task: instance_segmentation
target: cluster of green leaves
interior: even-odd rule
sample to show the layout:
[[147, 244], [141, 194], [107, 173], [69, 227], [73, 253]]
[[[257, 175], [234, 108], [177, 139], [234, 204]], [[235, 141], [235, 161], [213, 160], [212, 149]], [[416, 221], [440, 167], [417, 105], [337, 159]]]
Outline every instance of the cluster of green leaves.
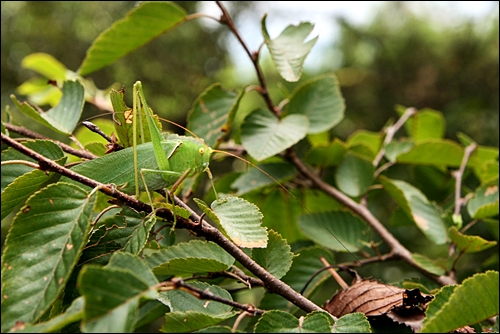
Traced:
[[[210, 208], [200, 200], [195, 201], [234, 244], [246, 248], [253, 261], [298, 292], [322, 265], [320, 256], [335, 264], [333, 253], [371, 252], [370, 227], [356, 211], [347, 211], [339, 199], [312, 189], [286, 191], [274, 182], [301, 181], [295, 166], [280, 153], [293, 148], [307, 165], [321, 173], [321, 178], [358, 202], [367, 201], [370, 209], [379, 205], [377, 198], [383, 193], [396, 210], [386, 219], [425, 239], [427, 250], [412, 253], [413, 260], [423, 272], [438, 276], [454, 272], [460, 256], [491, 250], [497, 243], [473, 234], [464, 234], [463, 225], [471, 223], [498, 228], [498, 149], [478, 145], [466, 161], [461, 177], [473, 179], [477, 185], [475, 190], [462, 187], [468, 198], [466, 209], [454, 215], [454, 189], [449, 177], [460, 167], [473, 140], [463, 134], [454, 142], [444, 138], [445, 123], [442, 114], [431, 109], [420, 110], [405, 123], [407, 137], [386, 141], [386, 132], [356, 131], [345, 141], [331, 137], [330, 130], [344, 118], [345, 104], [335, 74], [325, 74], [299, 83], [275, 111], [265, 107], [242, 113], [244, 98], [253, 91], [246, 88], [234, 92], [217, 84], [208, 87], [195, 101], [188, 117], [188, 128], [213, 148], [229, 147], [231, 143], [240, 144], [258, 166], [269, 175], [252, 168], [217, 175], [217, 192], [244, 197], [226, 197], [230, 210], [214, 201]], [[67, 180], [62, 182], [56, 173], [46, 173], [25, 165], [2, 165], [2, 219], [17, 211], [7, 237], [2, 255], [2, 330], [51, 331], [130, 332], [164, 316], [161, 330], [166, 332], [211, 331], [228, 331], [238, 316], [232, 306], [199, 300], [184, 290], [168, 289], [161, 283], [175, 277], [187, 278], [230, 270], [236, 265], [251, 276], [251, 268], [245, 268], [216, 243], [185, 238], [167, 232], [151, 241], [151, 232], [164, 224], [126, 206], [103, 213], [107, 198]], [[46, 54], [29, 55], [24, 65], [61, 85], [60, 90], [39, 80], [29, 82], [28, 97], [54, 107], [43, 114], [30, 104], [12, 97], [15, 106], [28, 116], [57, 132], [75, 136], [93, 153], [101, 157], [90, 162], [103, 164], [84, 174], [110, 184], [117, 173], [134, 167], [128, 156], [116, 158], [121, 151], [104, 156], [105, 145], [84, 140], [84, 131], [75, 131], [84, 103], [108, 96], [84, 78], [188, 20], [187, 13], [174, 4], [162, 2], [144, 2], [94, 40], [77, 74]], [[449, 331], [464, 325], [477, 323], [498, 314], [498, 271], [489, 271], [468, 277], [461, 285], [443, 288], [429, 307], [423, 331]], [[264, 292], [262, 299], [253, 293], [249, 301], [268, 312], [248, 323], [246, 330], [257, 332], [295, 331], [336, 332], [370, 331], [370, 325], [362, 314], [351, 314], [335, 320], [325, 312], [315, 311], [298, 319], [296, 306], [278, 294]], [[304, 42], [313, 27], [310, 23], [288, 26], [276, 39], [269, 36], [263, 17], [262, 34], [278, 74], [288, 82], [300, 81], [304, 60], [317, 39]], [[243, 297], [230, 291], [237, 286], [230, 280], [197, 280], [189, 284], [226, 300], [243, 302]], [[62, 165], [70, 159], [53, 140], [24, 141], [25, 146]], [[328, 274], [317, 275], [303, 294], [311, 298], [326, 285]], [[451, 245], [458, 250], [451, 258], [437, 258], [428, 245], [438, 247]], [[35, 161], [11, 148], [2, 151], [2, 161]], [[114, 92], [107, 104], [119, 113], [128, 111], [121, 94]], [[254, 204], [258, 205], [264, 217], [242, 214], [248, 210], [255, 212]], [[416, 282], [427, 291], [435, 287], [427, 281]], [[104, 131], [112, 127], [111, 121], [98, 123]], [[498, 257], [490, 259], [491, 269], [498, 269]], [[190, 214], [176, 208], [176, 213], [187, 218]], [[408, 109], [401, 107], [396, 111], [403, 117]], [[412, 178], [400, 170], [414, 172], [418, 177]], [[199, 179], [185, 184], [195, 189]], [[146, 151], [155, 164], [152, 148]], [[126, 158], [127, 168], [117, 162]], [[210, 202], [211, 194], [205, 194], [205, 201]]]

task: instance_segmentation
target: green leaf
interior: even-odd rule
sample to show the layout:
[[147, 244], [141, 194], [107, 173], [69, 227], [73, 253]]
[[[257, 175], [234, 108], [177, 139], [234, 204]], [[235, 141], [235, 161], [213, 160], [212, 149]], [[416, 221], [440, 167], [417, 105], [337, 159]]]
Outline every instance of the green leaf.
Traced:
[[305, 59], [316, 42], [318, 37], [304, 43], [304, 39], [308, 36], [314, 27], [314, 25], [308, 22], [301, 22], [298, 26], [292, 25], [287, 26], [277, 38], [271, 39], [267, 31], [266, 24], [266, 14], [261, 21], [261, 29], [266, 44], [271, 54], [272, 59], [278, 71], [283, 78], [291, 83], [299, 80], [303, 69], [303, 64]]
[[468, 211], [471, 217], [475, 219], [480, 219], [497, 216], [499, 212], [499, 203], [498, 178], [495, 181], [481, 186], [476, 190], [473, 197], [468, 201], [467, 206]]
[[13, 93], [10, 97], [19, 110], [32, 119], [41, 124], [59, 133], [66, 135], [70, 135], [77, 125], [83, 110], [84, 100], [84, 88], [78, 80], [73, 81], [65, 81], [62, 88], [62, 97], [58, 104], [53, 108], [46, 112], [41, 113], [35, 108], [25, 102], [20, 103]]
[[252, 157], [259, 161], [263, 160], [283, 151], [295, 144], [306, 136], [309, 126], [309, 122], [306, 116], [297, 114], [284, 117], [280, 120], [268, 111], [263, 109], [257, 109], [248, 115], [245, 119], [241, 127], [241, 137], [242, 143], [245, 148]]
[[45, 105], [47, 104], [53, 107], [58, 104], [62, 96], [62, 93], [60, 89], [51, 84], [49, 84], [46, 78], [39, 77], [35, 77], [28, 80], [22, 83], [16, 90], [20, 95], [28, 96], [29, 101], [34, 104], [39, 105]]
[[[44, 53], [33, 53], [23, 58], [21, 65], [23, 68], [30, 69], [44, 76], [49, 79], [56, 80], [65, 80], [68, 72], [67, 68], [60, 62], [52, 56], [48, 54]], [[47, 81], [45, 79], [45, 84]]]
[[365, 193], [373, 182], [375, 169], [371, 161], [350, 152], [348, 152], [342, 160], [336, 171], [335, 178], [338, 186], [340, 190], [349, 196], [356, 197]]
[[193, 240], [186, 243], [180, 243], [176, 245], [160, 251], [154, 252], [144, 258], [146, 262], [156, 275], [190, 275], [194, 273], [219, 272], [228, 269], [234, 262], [234, 258], [227, 253], [219, 246], [212, 242], [205, 242], [197, 240]]
[[443, 269], [440, 265], [439, 267], [435, 262], [424, 256], [420, 254], [414, 253], [411, 254], [413, 260], [422, 268], [431, 273], [438, 276], [443, 275], [446, 273], [444, 267]]
[[123, 246], [123, 250], [130, 253], [134, 254], [138, 254], [141, 252], [148, 240], [151, 228], [155, 225], [156, 221], [156, 215], [150, 215], [146, 216], [143, 212], [140, 213], [129, 207], [124, 207], [121, 213], [127, 223], [127, 240]]
[[418, 141], [435, 138], [440, 139], [444, 137], [445, 131], [445, 120], [442, 113], [432, 109], [426, 108], [419, 111], [405, 123], [405, 127], [408, 132], [413, 139], [418, 142]]
[[226, 197], [224, 199], [212, 202], [211, 207], [218, 218], [216, 222], [237, 246], [247, 248], [263, 248], [267, 247], [267, 242], [268, 238], [266, 228], [262, 226], [262, 214], [257, 206], [241, 198], [235, 197]]
[[266, 311], [260, 318], [255, 326], [254, 332], [258, 333], [324, 333], [331, 332], [333, 320], [327, 313], [320, 311], [311, 312], [304, 317], [301, 317], [301, 321], [291, 314], [280, 310]]
[[[49, 140], [31, 140], [23, 142], [23, 145], [33, 150], [51, 160], [55, 161], [60, 159], [65, 156], [62, 150], [56, 143]], [[34, 169], [28, 166], [20, 164], [9, 164], [5, 165], [2, 165], [1, 172], [1, 189], [2, 191], [17, 178], [34, 170]], [[2, 151], [1, 156], [2, 162], [12, 160], [23, 160], [32, 162], [36, 162], [35, 160], [12, 148]]]
[[[310, 278], [320, 269], [324, 267], [323, 263], [320, 261], [320, 257], [323, 257], [331, 264], [335, 263], [331, 252], [321, 247], [313, 247], [301, 249], [295, 253], [291, 268], [281, 280], [287, 284], [296, 291], [301, 291], [308, 282], [307, 288], [302, 294], [306, 297], [310, 295], [326, 280], [330, 277], [329, 273], [325, 271], [318, 275], [310, 282]], [[280, 309], [290, 311], [297, 308], [296, 306], [279, 295], [266, 293], [260, 303], [260, 308], [269, 310], [274, 309]]]
[[144, 262], [137, 256], [133, 255], [129, 253], [121, 252], [115, 252], [111, 258], [106, 268], [115, 269], [126, 270], [133, 275], [139, 280], [150, 286], [154, 285], [159, 283], [157, 279], [152, 272]]
[[343, 316], [338, 319], [333, 326], [332, 333], [368, 333], [372, 332], [370, 324], [366, 317], [363, 313], [356, 312], [356, 313], [347, 314]]
[[16, 216], [6, 239], [2, 259], [2, 331], [6, 331], [14, 325], [17, 320], [32, 323], [38, 319], [52, 304], [64, 287], [87, 241], [92, 219], [92, 212], [96, 199], [96, 194], [90, 196], [80, 188], [72, 185], [62, 184], [54, 184], [34, 194]]
[[322, 167], [326, 167], [335, 166], [339, 164], [342, 158], [347, 150], [347, 145], [341, 141], [336, 137], [330, 144], [326, 145], [322, 145], [313, 147], [306, 153], [305, 160], [308, 164], [315, 166]]
[[[124, 100], [124, 90], [117, 91], [112, 89], [110, 93], [110, 97], [113, 108], [113, 113], [114, 127], [120, 143], [125, 148], [134, 146], [133, 131], [134, 126], [133, 117], [133, 110], [127, 106]], [[147, 119], [148, 115], [140, 114], [138, 112], [137, 117], [138, 119], [136, 124], [137, 128], [137, 136], [138, 134], [137, 143], [140, 144], [150, 142], [152, 141], [151, 137], [151, 133]], [[162, 130], [162, 125], [158, 118], [158, 116], [150, 109], [154, 122], [160, 131]]]
[[203, 139], [208, 146], [215, 148], [220, 140], [229, 132], [231, 123], [240, 101], [244, 94], [244, 89], [239, 93], [235, 91], [223, 89], [220, 84], [214, 84], [208, 88], [197, 98], [188, 114], [187, 123], [187, 128]]
[[24, 329], [18, 329], [14, 332], [19, 333], [51, 333], [60, 332], [61, 329], [70, 324], [82, 319], [83, 313], [84, 302], [83, 297], [77, 297], [72, 303], [65, 312], [45, 322], [39, 323], [35, 325], [24, 325], [23, 323]]
[[287, 111], [288, 115], [298, 114], [307, 116], [309, 120], [309, 125], [308, 134], [317, 134], [329, 130], [339, 123], [344, 118], [345, 103], [339, 87], [338, 80], [334, 74], [327, 74], [308, 80], [296, 88], [290, 97], [290, 101], [287, 106]]
[[186, 14], [184, 10], [176, 4], [167, 2], [143, 2], [128, 13], [124, 19], [117, 21], [108, 29], [99, 35], [87, 51], [87, 55], [78, 71], [79, 75], [83, 76], [87, 75], [108, 65], [140, 47], [162, 34], [172, 29], [176, 26], [184, 21]]
[[82, 326], [85, 332], [132, 332], [134, 329], [135, 319], [141, 298], [152, 299], [156, 298], [156, 290], [151, 290], [148, 284], [127, 269], [119, 269], [111, 267], [103, 267], [92, 265], [88, 265], [83, 267], [78, 277], [78, 288], [85, 301], [84, 314]]
[[411, 151], [415, 144], [414, 142], [410, 141], [403, 140], [401, 141], [392, 141], [386, 145], [385, 150], [385, 155], [387, 159], [391, 162], [396, 162], [397, 158], [397, 157], [410, 151]]
[[459, 232], [454, 226], [449, 229], [449, 233], [451, 240], [455, 243], [457, 247], [461, 252], [468, 253], [473, 253], [480, 252], [487, 249], [497, 245], [497, 241], [489, 241], [484, 239], [479, 236], [466, 235]]
[[233, 316], [233, 314], [229, 313], [224, 316], [213, 316], [203, 313], [195, 311], [186, 311], [184, 312], [170, 312], [165, 315], [165, 322], [162, 327], [161, 331], [169, 333], [177, 333], [190, 332], [202, 328], [214, 325], [219, 323]]
[[280, 234], [270, 229], [268, 244], [265, 249], [254, 249], [252, 252], [252, 258], [261, 266], [274, 276], [279, 279], [285, 275], [291, 267], [293, 258], [293, 254], [290, 247], [287, 243], [286, 239], [283, 239]]
[[[49, 182], [58, 179], [60, 175], [53, 173], [46, 173], [22, 164], [7, 164], [2, 166], [1, 171], [2, 186], [1, 205], [1, 218], [2, 220], [10, 214], [15, 207], [25, 202], [26, 199], [36, 191], [40, 189]], [[59, 146], [51, 141], [45, 140], [39, 140], [31, 141], [23, 141], [23, 145], [50, 159], [55, 161], [60, 164], [65, 163], [66, 159], [62, 150]], [[21, 160], [35, 162], [33, 159], [26, 156], [13, 148], [9, 148], [1, 153], [2, 162], [12, 160]]]
[[447, 235], [444, 223], [441, 218], [439, 213], [434, 206], [430, 203], [422, 192], [418, 189], [403, 181], [397, 180], [392, 180], [380, 175], [379, 179], [386, 190], [398, 204], [408, 217], [412, 218], [416, 225], [426, 236], [431, 241], [438, 245], [443, 244], [447, 241]]
[[303, 234], [319, 244], [333, 250], [343, 252], [355, 252], [363, 248], [363, 243], [369, 242], [368, 226], [359, 218], [346, 211], [330, 211], [315, 214], [313, 215], [309, 214], [301, 215], [298, 220], [299, 227]]
[[[257, 189], [260, 189], [266, 186], [272, 185], [276, 185], [276, 181], [282, 183], [287, 180], [291, 179], [297, 175], [296, 169], [288, 163], [284, 162], [261, 164], [257, 165], [262, 171], [256, 168], [252, 168], [250, 169], [239, 177], [231, 184], [231, 188], [237, 189], [236, 195], [241, 195]], [[270, 174], [272, 178], [262, 172]]]
[[[170, 308], [172, 312], [180, 312], [193, 311], [217, 317], [225, 317], [229, 315], [232, 316], [231, 312], [232, 307], [226, 304], [211, 300], [203, 300], [196, 297], [192, 294], [183, 290], [171, 290], [159, 293], [158, 300], [159, 300]], [[213, 285], [203, 282], [191, 282], [189, 285], [197, 288], [232, 302], [233, 300], [230, 293], [217, 285]]]
[[363, 130], [357, 130], [352, 134], [348, 137], [347, 141], [348, 147], [353, 147], [359, 145], [363, 145], [369, 148], [371, 152], [375, 155], [380, 149], [383, 140], [382, 133]]
[[460, 166], [464, 152], [464, 149], [459, 145], [453, 141], [441, 139], [425, 139], [415, 143], [414, 147], [407, 153], [403, 153], [397, 157], [396, 161], [401, 163], [431, 165], [455, 167]]
[[[464, 280], [461, 285], [456, 286], [452, 293], [449, 295], [449, 288], [445, 287], [446, 295], [442, 297], [440, 292], [429, 305], [423, 325], [420, 332], [424, 333], [449, 332], [466, 325], [471, 325], [479, 322], [499, 314], [499, 274], [495, 271], [487, 271], [487, 272], [474, 275]], [[443, 305], [435, 309], [434, 303]]]

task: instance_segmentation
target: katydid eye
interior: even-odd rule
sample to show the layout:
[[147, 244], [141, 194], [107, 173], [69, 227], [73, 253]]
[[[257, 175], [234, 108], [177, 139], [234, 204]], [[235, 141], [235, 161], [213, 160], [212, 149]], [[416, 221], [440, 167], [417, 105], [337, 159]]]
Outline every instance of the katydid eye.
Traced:
[[202, 155], [204, 154], [205, 150], [202, 146], [200, 149], [199, 147], [199, 154]]

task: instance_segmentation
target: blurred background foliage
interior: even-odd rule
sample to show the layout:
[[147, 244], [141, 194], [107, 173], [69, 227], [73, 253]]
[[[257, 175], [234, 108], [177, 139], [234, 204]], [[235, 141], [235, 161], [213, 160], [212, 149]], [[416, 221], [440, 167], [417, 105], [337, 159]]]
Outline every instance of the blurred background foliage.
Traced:
[[[345, 140], [355, 129], [379, 131], [388, 120], [397, 117], [393, 107], [398, 104], [420, 108], [429, 107], [443, 112], [447, 122], [447, 137], [455, 140], [457, 131], [464, 132], [482, 145], [498, 146], [499, 85], [498, 32], [498, 10], [480, 22], [469, 19], [457, 25], [439, 25], [414, 12], [403, 2], [387, 2], [379, 8], [372, 21], [365, 24], [353, 24], [343, 17], [331, 18], [331, 24], [341, 27], [340, 37], [326, 50], [321, 65], [305, 72], [301, 81], [317, 74], [332, 71], [338, 75], [347, 106], [346, 119], [334, 129], [336, 135]], [[213, 82], [222, 82], [226, 88], [240, 88], [245, 84], [255, 83], [255, 74], [237, 67], [231, 62], [227, 27], [208, 28], [197, 20], [192, 20], [155, 40], [151, 43], [90, 76], [101, 90], [112, 86], [130, 88], [136, 80], [144, 80], [149, 102], [161, 116], [182, 123], [195, 98]], [[12, 105], [9, 97], [21, 83], [38, 74], [20, 67], [23, 57], [35, 52], [45, 52], [55, 57], [71, 70], [77, 70], [93, 40], [115, 21], [123, 17], [136, 3], [132, 1], [110, 2], [1, 2], [1, 21], [2, 115], [6, 104]], [[248, 13], [258, 9], [254, 2], [226, 2], [236, 22], [243, 24]], [[284, 97], [283, 90], [293, 90], [294, 85], [282, 83], [277, 73], [269, 71], [265, 73], [274, 98]], [[190, 13], [198, 12], [198, 2], [176, 2]], [[88, 105], [84, 117], [88, 117], [97, 112], [97, 108]], [[246, 104], [249, 108], [261, 102], [250, 99]], [[291, 16], [289, 24], [298, 24]]]

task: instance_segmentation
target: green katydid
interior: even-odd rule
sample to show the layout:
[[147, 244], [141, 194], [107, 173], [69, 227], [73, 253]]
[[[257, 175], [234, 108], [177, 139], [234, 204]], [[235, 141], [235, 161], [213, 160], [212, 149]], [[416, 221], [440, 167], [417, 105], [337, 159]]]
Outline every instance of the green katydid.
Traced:
[[[201, 138], [181, 136], [175, 135], [166, 140], [153, 120], [153, 116], [147, 104], [142, 88], [140, 80], [134, 86], [132, 123], [133, 122], [133, 135], [134, 145], [125, 149], [106, 155], [98, 159], [92, 160], [73, 167], [75, 172], [91, 177], [99, 182], [118, 186], [120, 190], [126, 193], [139, 195], [139, 191], [147, 191], [151, 206], [153, 203], [150, 191], [163, 189], [172, 186], [169, 194], [170, 196], [185, 178], [206, 171], [211, 179], [211, 174], [208, 168], [210, 158], [213, 150], [205, 144]], [[151, 142], [137, 144], [137, 125], [142, 115], [146, 116]]]
[[[74, 171], [92, 178], [103, 183], [119, 185], [120, 190], [130, 194], [137, 194], [143, 190], [147, 191], [151, 205], [154, 205], [149, 191], [162, 189], [172, 186], [169, 195], [173, 193], [178, 185], [187, 177], [207, 171], [210, 179], [209, 161], [213, 152], [219, 152], [233, 156], [250, 164], [258, 169], [269, 177], [300, 203], [305, 210], [311, 213], [304, 204], [274, 178], [269, 174], [248, 161], [240, 157], [227, 152], [212, 149], [205, 144], [201, 138], [182, 136], [169, 137], [165, 140], [160, 130], [153, 120], [153, 115], [148, 106], [144, 96], [141, 83], [137, 82], [134, 86], [133, 108], [132, 121], [134, 121], [133, 146], [84, 163], [74, 167]], [[144, 135], [138, 136], [135, 124], [142, 123], [141, 116], [147, 117], [147, 126], [150, 133], [151, 142], [138, 145], [136, 137], [144, 138]], [[329, 231], [341, 245], [343, 243]], [[108, 170], [110, 166], [114, 166], [112, 171]]]

